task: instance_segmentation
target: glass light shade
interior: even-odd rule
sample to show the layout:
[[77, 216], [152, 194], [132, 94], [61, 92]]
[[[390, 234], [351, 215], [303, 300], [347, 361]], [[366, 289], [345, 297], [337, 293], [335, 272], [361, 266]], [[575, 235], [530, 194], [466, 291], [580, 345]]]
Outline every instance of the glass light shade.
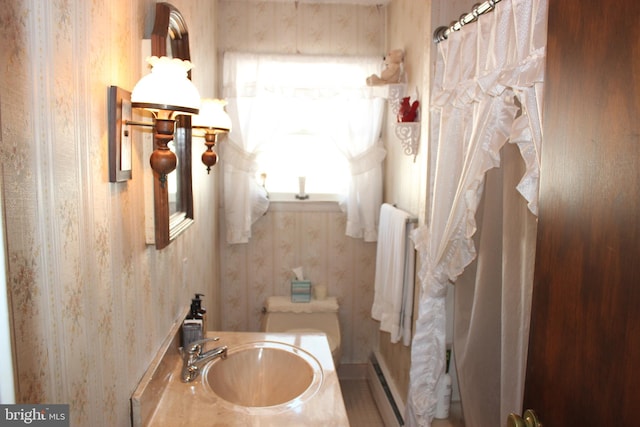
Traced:
[[227, 102], [221, 99], [203, 99], [201, 102], [199, 114], [192, 118], [192, 127], [196, 128], [227, 132], [231, 130], [232, 124], [229, 116], [224, 109]]
[[147, 61], [152, 67], [151, 72], [141, 78], [134, 88], [131, 95], [132, 106], [136, 108], [143, 108], [151, 111], [156, 115], [162, 110], [179, 112], [183, 114], [197, 114], [200, 106], [200, 96], [198, 90], [187, 76], [188, 71], [193, 67], [192, 62], [175, 58], [150, 56]]

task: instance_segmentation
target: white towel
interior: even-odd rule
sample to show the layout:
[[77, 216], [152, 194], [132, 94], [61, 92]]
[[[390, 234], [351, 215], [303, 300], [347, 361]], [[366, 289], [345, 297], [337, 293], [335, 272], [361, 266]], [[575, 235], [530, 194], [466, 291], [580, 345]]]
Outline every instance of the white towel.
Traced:
[[396, 344], [402, 337], [404, 345], [409, 345], [411, 338], [411, 323], [413, 300], [413, 290], [415, 254], [408, 238], [408, 222], [411, 215], [386, 203], [381, 206], [377, 247], [374, 302], [372, 308], [372, 317], [380, 322], [380, 330], [391, 333], [391, 342]]

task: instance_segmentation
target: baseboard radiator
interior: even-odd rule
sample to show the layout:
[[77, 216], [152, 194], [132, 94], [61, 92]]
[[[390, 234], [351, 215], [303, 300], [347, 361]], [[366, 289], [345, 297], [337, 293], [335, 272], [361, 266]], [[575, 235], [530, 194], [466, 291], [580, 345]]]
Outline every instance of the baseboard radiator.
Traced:
[[404, 425], [403, 417], [405, 406], [396, 390], [394, 385], [385, 379], [389, 376], [389, 372], [381, 358], [375, 352], [370, 355], [369, 363], [367, 366], [367, 380], [378, 409], [386, 427], [399, 427]]

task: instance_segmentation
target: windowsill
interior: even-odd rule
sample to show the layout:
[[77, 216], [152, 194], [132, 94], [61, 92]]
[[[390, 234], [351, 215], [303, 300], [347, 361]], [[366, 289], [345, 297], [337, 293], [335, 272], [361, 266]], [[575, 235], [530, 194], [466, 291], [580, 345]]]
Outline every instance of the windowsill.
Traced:
[[296, 193], [269, 193], [269, 210], [274, 211], [305, 211], [340, 212], [340, 196], [335, 194], [308, 194], [309, 198], [302, 200], [295, 197]]

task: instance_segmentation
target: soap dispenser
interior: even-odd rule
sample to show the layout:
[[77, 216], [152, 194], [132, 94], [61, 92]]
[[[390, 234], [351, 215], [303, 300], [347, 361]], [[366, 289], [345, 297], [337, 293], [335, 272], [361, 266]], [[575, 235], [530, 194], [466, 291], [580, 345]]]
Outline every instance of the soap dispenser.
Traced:
[[196, 294], [196, 297], [192, 299], [191, 303], [190, 310], [183, 322], [182, 329], [182, 342], [184, 349], [192, 342], [203, 339], [204, 335], [204, 326], [203, 317], [200, 312], [201, 308], [201, 301], [199, 297], [202, 294]]
[[200, 293], [195, 293], [195, 297], [192, 301], [192, 305], [196, 306], [195, 307], [195, 310], [202, 320], [203, 332], [203, 334], [206, 333], [206, 325], [207, 323], [206, 310], [202, 305], [202, 300], [203, 299], [199, 298], [205, 295]]

